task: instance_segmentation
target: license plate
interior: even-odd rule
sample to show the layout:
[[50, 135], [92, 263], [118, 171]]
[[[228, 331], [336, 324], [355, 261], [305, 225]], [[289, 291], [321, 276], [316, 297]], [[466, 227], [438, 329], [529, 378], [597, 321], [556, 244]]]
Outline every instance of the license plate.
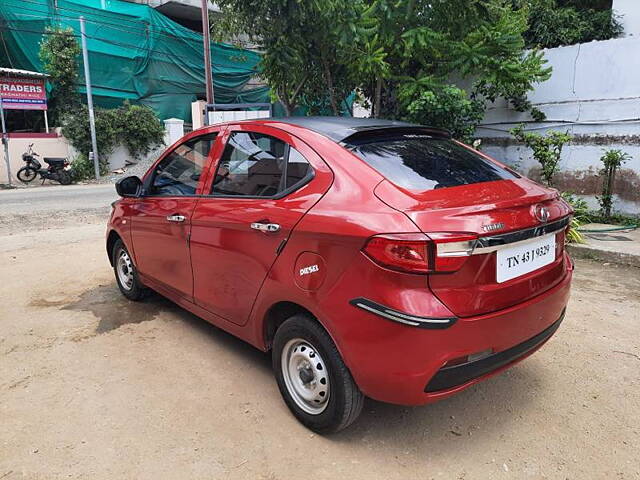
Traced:
[[505, 248], [497, 251], [497, 271], [496, 275], [498, 283], [502, 283], [512, 279], [534, 271], [552, 263], [555, 259], [556, 255], [556, 236], [553, 234], [520, 243], [516, 246]]

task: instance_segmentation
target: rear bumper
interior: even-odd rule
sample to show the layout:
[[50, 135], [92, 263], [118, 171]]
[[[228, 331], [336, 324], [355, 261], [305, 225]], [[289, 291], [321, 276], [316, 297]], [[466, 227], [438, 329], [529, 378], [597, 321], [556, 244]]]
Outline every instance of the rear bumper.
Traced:
[[[383, 402], [407, 405], [422, 405], [445, 398], [500, 372], [535, 352], [554, 334], [561, 322], [569, 299], [573, 266], [567, 256], [565, 277], [554, 288], [521, 304], [490, 314], [475, 317], [461, 318], [448, 328], [436, 330], [417, 328], [393, 322], [363, 311], [354, 309], [352, 320], [353, 334], [343, 338], [339, 347], [359, 387], [367, 396]], [[494, 352], [491, 356], [459, 366], [443, 368], [449, 361], [489, 350]], [[367, 329], [365, 337], [360, 329]]]
[[559, 327], [565, 315], [564, 309], [559, 319], [549, 327], [535, 336], [515, 346], [503, 351], [491, 355], [480, 360], [474, 361], [457, 366], [447, 367], [441, 368], [430, 380], [425, 389], [425, 393], [433, 393], [446, 390], [463, 385], [468, 382], [493, 372], [505, 366], [513, 363], [539, 348], [552, 336]]

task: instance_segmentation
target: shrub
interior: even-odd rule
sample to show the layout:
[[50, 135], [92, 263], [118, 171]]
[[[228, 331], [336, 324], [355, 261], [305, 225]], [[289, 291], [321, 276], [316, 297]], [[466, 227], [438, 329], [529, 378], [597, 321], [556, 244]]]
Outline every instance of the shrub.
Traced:
[[[107, 171], [107, 159], [117, 145], [122, 144], [127, 148], [132, 157], [136, 158], [149, 153], [153, 148], [163, 144], [164, 128], [162, 124], [151, 109], [145, 106], [134, 106], [127, 102], [122, 106], [116, 109], [95, 109], [95, 121], [97, 146], [101, 163], [101, 170]], [[82, 156], [88, 158], [92, 148], [88, 115], [88, 109], [84, 104], [63, 116], [62, 133]]]
[[602, 195], [598, 197], [598, 201], [601, 207], [601, 212], [604, 218], [608, 218], [611, 217], [613, 202], [613, 189], [617, 170], [622, 164], [630, 159], [630, 155], [617, 149], [612, 149], [604, 152], [604, 154], [601, 158], [604, 168], [599, 172], [603, 177], [603, 184]]
[[116, 111], [118, 120], [117, 127], [120, 140], [128, 150], [131, 155], [135, 158], [146, 155], [154, 148], [164, 144], [164, 127], [151, 108], [146, 106], [133, 105], [127, 102]]
[[544, 135], [524, 131], [524, 125], [521, 125], [509, 131], [515, 138], [533, 150], [533, 156], [537, 160], [541, 167], [541, 175], [542, 179], [547, 186], [553, 186], [553, 176], [559, 169], [558, 165], [561, 157], [561, 153], [564, 145], [571, 140], [571, 136], [567, 133], [551, 131]]
[[582, 199], [570, 192], [563, 192], [561, 195], [564, 200], [573, 208], [574, 212], [569, 230], [566, 237], [568, 243], [584, 243], [584, 235], [579, 231], [579, 227], [590, 221], [588, 213], [588, 204]]
[[418, 98], [409, 103], [407, 109], [407, 120], [412, 122], [449, 130], [455, 138], [470, 143], [477, 127], [483, 117], [484, 111], [484, 105], [483, 101], [469, 99], [465, 91], [454, 86], [448, 85], [436, 90], [429, 90], [421, 92]]
[[618, 37], [623, 31], [623, 27], [619, 19], [610, 9], [598, 10], [582, 6], [568, 6], [562, 7], [557, 4], [556, 0], [531, 0], [529, 11], [529, 29], [525, 32], [524, 37], [528, 47], [550, 48]]
[[[93, 161], [89, 159], [87, 155], [79, 154], [72, 160], [71, 164], [74, 181], [81, 181], [94, 178], [95, 173]], [[102, 176], [108, 173], [107, 161], [100, 161], [100, 172]]]

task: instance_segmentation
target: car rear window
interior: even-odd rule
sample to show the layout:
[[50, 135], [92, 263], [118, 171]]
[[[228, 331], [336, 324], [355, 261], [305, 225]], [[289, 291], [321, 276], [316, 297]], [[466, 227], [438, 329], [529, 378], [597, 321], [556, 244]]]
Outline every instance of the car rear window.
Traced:
[[370, 132], [366, 137], [353, 137], [344, 141], [345, 146], [393, 183], [408, 190], [423, 191], [476, 183], [518, 178], [514, 174], [485, 159], [481, 156], [449, 139], [420, 133], [392, 134], [384, 134], [373, 137]]

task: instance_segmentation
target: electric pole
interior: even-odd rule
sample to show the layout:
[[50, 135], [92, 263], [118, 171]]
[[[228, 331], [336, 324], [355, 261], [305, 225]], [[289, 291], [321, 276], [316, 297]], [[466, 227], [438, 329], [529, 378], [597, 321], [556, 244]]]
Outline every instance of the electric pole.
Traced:
[[208, 4], [208, 0], [201, 0], [202, 27], [203, 31], [204, 55], [205, 83], [206, 81], [206, 101], [208, 105], [215, 103], [214, 96], [212, 68], [211, 55], [210, 31]]
[[89, 115], [90, 131], [92, 144], [94, 168], [96, 180], [100, 178], [100, 172], [98, 151], [95, 127], [95, 118], [92, 94], [89, 60], [86, 39], [85, 19], [82, 15], [79, 19], [81, 30], [81, 41], [83, 57], [87, 100]]
[[10, 187], [12, 185], [11, 170], [10, 162], [9, 149], [8, 145], [9, 139], [6, 127], [5, 118], [2, 95], [0, 93], [0, 113], [2, 129], [2, 138], [1, 136], [3, 146], [7, 170], [8, 183]]

